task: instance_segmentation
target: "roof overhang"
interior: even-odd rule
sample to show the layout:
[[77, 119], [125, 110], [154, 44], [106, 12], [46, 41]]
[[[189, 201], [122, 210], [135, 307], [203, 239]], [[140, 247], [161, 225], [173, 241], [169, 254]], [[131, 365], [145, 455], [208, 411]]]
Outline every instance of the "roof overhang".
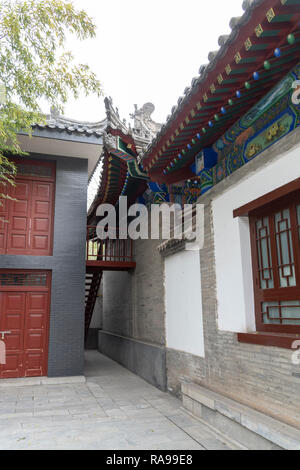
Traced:
[[21, 133], [18, 138], [21, 148], [25, 152], [51, 156], [79, 158], [88, 160], [88, 175], [91, 176], [97, 164], [102, 152], [103, 145], [103, 141], [102, 137], [90, 136], [76, 136], [76, 134], [70, 134], [66, 132], [40, 130], [35, 132], [32, 137]]

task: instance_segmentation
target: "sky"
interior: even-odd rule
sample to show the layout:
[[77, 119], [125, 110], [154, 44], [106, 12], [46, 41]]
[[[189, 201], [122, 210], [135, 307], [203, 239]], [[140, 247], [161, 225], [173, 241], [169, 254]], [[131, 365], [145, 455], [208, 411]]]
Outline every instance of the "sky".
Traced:
[[[94, 20], [97, 26], [97, 38], [80, 42], [74, 39], [68, 41], [67, 48], [72, 50], [77, 62], [87, 63], [100, 79], [104, 96], [111, 96], [115, 106], [119, 108], [121, 117], [128, 119], [136, 104], [140, 107], [147, 102], [152, 102], [156, 108], [152, 118], [157, 122], [164, 123], [172, 107], [190, 84], [193, 77], [197, 76], [200, 65], [208, 62], [208, 53], [219, 49], [218, 36], [230, 33], [229, 21], [234, 16], [242, 16], [242, 0], [80, 0], [72, 0], [78, 9], [84, 9]], [[79, 120], [98, 121], [105, 117], [104, 99], [95, 96], [85, 97], [83, 94], [77, 102], [71, 99], [65, 107], [65, 115]]]

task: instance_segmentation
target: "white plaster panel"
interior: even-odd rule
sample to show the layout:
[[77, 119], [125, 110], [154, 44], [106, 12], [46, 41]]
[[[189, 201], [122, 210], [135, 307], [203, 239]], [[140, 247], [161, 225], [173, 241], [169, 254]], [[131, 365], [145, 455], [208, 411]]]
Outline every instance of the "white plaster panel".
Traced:
[[202, 307], [201, 282], [200, 271], [200, 256], [199, 251], [182, 251], [166, 258], [165, 261], [165, 282], [166, 304], [166, 325], [167, 347], [202, 357], [204, 357], [204, 339], [203, 330]]
[[276, 160], [251, 173], [244, 179], [215, 198], [212, 203], [215, 248], [218, 310], [218, 325], [220, 330], [239, 332], [255, 331], [253, 282], [248, 218], [233, 218], [233, 210], [238, 208], [300, 177], [300, 151], [299, 146], [286, 153]]

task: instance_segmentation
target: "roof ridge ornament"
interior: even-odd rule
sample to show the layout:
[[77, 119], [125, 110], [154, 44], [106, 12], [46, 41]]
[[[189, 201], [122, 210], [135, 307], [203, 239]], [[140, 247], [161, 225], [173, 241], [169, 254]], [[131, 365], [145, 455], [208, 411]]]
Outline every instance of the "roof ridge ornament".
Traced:
[[232, 17], [229, 23], [229, 25], [232, 30], [234, 29], [240, 24], [241, 20], [242, 17], [238, 16], [240, 17]]
[[143, 137], [150, 142], [150, 140], [154, 138], [161, 128], [161, 124], [156, 123], [151, 117], [155, 110], [154, 104], [150, 102], [146, 102], [139, 110], [137, 104], [134, 104], [134, 113], [130, 114], [130, 118], [134, 119], [133, 135], [138, 134]]
[[103, 136], [104, 145], [109, 152], [117, 149], [117, 137], [108, 132], [104, 131]]
[[58, 107], [54, 105], [53, 104], [50, 108], [50, 116], [51, 120], [55, 120], [60, 117], [60, 111]]
[[254, 2], [255, 4], [255, 0], [244, 0], [242, 4], [242, 8], [245, 12], [246, 11], [251, 7]]

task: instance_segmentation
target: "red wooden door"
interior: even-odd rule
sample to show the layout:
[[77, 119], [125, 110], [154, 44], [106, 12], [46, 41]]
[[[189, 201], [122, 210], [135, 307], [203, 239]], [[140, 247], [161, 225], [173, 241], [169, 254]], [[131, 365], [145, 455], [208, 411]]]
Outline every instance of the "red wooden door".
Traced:
[[[8, 274], [4, 284], [1, 285], [1, 275], [6, 276], [0, 273], [0, 341], [1, 339], [1, 331], [6, 332], [10, 332], [5, 334], [4, 341], [6, 348], [6, 364], [0, 365], [0, 378], [13, 378], [43, 376], [47, 375], [48, 343], [49, 281], [47, 274], [43, 273], [39, 273], [40, 277], [32, 272], [16, 274], [14, 273]], [[14, 283], [23, 285], [13, 285]]]
[[15, 187], [9, 189], [9, 195], [16, 200], [4, 200], [2, 206], [0, 206], [0, 254], [18, 255], [23, 254], [45, 256], [51, 255], [52, 250], [54, 182], [49, 182], [21, 179], [17, 179]]

